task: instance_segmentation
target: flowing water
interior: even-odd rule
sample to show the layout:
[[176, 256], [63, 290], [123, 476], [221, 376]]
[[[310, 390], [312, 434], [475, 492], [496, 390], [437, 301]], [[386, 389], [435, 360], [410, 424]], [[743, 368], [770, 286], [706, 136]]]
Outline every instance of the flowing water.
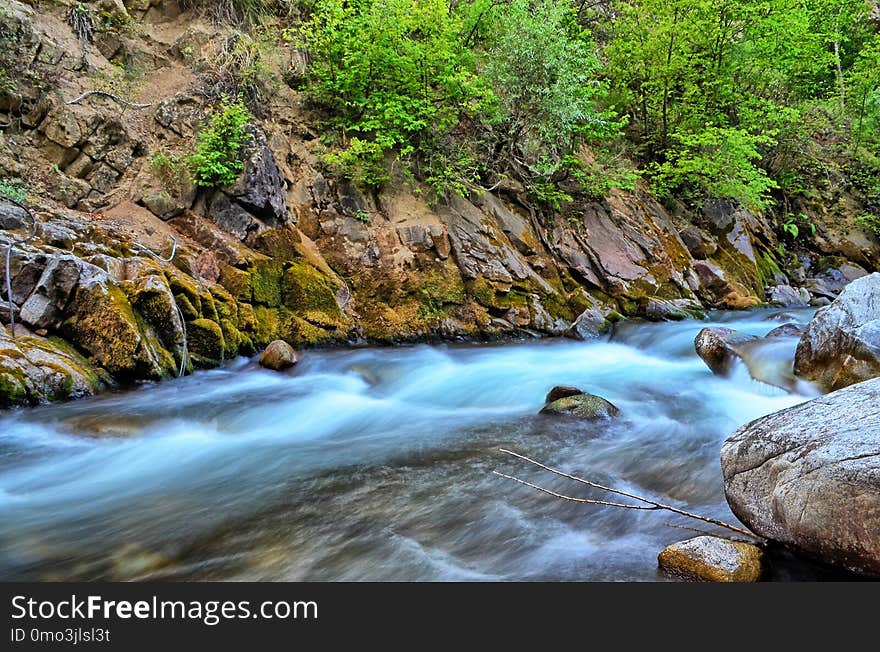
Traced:
[[[742, 365], [728, 378], [714, 377], [692, 349], [695, 334], [713, 322], [760, 336], [784, 322], [806, 323], [811, 311], [716, 314], [711, 322], [623, 323], [609, 339], [591, 342], [548, 340], [487, 345], [421, 346], [308, 352], [296, 369], [279, 375], [244, 359], [185, 378], [66, 404], [0, 414], [0, 579], [489, 580], [657, 580], [656, 555], [666, 544], [695, 535], [682, 527], [704, 527], [664, 512], [638, 511], [568, 503], [491, 474], [496, 469], [571, 495], [602, 497], [499, 452], [504, 447], [602, 483], [651, 497], [709, 516], [736, 522], [723, 498], [719, 451], [725, 436], [747, 421], [808, 399], [808, 387], [792, 393], [752, 380]], [[546, 392], [556, 384], [574, 385], [607, 398], [623, 410], [620, 419], [587, 423], [537, 416]], [[764, 373], [789, 374], [796, 338], [774, 341], [755, 356]]]

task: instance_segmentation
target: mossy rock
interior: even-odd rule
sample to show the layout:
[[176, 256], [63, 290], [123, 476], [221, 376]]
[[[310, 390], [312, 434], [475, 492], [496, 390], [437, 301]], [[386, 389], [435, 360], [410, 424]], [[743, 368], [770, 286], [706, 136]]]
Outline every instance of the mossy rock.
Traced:
[[237, 317], [236, 324], [238, 329], [243, 332], [252, 333], [256, 331], [257, 323], [254, 307], [248, 303], [239, 303], [237, 306]]
[[544, 406], [540, 412], [540, 414], [576, 417], [582, 419], [595, 419], [616, 417], [620, 414], [620, 410], [604, 398], [594, 395], [584, 393], [560, 398]]
[[273, 259], [258, 260], [250, 270], [253, 302], [271, 307], [279, 307], [282, 302], [282, 278], [284, 274], [284, 266], [282, 262]]
[[210, 288], [211, 297], [213, 297], [214, 305], [218, 316], [222, 319], [229, 319], [237, 322], [237, 314], [238, 310], [237, 303], [233, 295], [220, 285], [215, 285]]
[[196, 366], [213, 366], [223, 361], [226, 348], [226, 344], [221, 326], [217, 322], [207, 319], [201, 318], [188, 323], [187, 330], [189, 351]]
[[28, 395], [26, 383], [22, 374], [13, 370], [0, 371], [0, 408], [8, 408], [17, 405], [23, 404], [26, 400]]
[[137, 317], [124, 292], [118, 287], [108, 282], [98, 282], [78, 289], [74, 302], [75, 314], [63, 324], [62, 329], [67, 338], [89, 353], [97, 362], [115, 377], [125, 380], [158, 379], [163, 376], [163, 370], [145, 348], [142, 335], [143, 319]]
[[219, 283], [236, 299], [240, 301], [250, 302], [253, 301], [253, 294], [251, 273], [247, 271], [243, 271], [225, 263], [221, 263]]
[[298, 257], [298, 246], [302, 240], [298, 232], [289, 226], [284, 226], [279, 228], [271, 229], [262, 232], [255, 236], [252, 247], [253, 249], [274, 259], [289, 260]]
[[757, 582], [763, 573], [763, 550], [754, 544], [729, 540], [711, 536], [701, 536], [668, 546], [658, 555], [658, 565], [667, 573], [692, 581], [729, 582]]
[[[201, 292], [194, 279], [188, 277], [179, 271], [175, 270], [174, 272], [169, 272], [168, 277], [169, 286], [172, 292], [176, 296], [181, 295], [186, 298], [191, 307], [193, 312], [197, 315], [202, 314], [202, 308], [200, 296]], [[178, 300], [179, 305], [181, 300]]]
[[306, 262], [294, 261], [284, 270], [282, 292], [284, 305], [299, 314], [305, 314], [309, 312], [325, 313], [326, 318], [341, 318], [341, 312], [336, 300], [336, 293], [338, 288], [330, 279]]
[[234, 324], [230, 319], [221, 319], [219, 323], [223, 334], [224, 344], [224, 358], [232, 358], [239, 354], [239, 350], [242, 345], [245, 336]]
[[265, 345], [275, 339], [278, 339], [280, 322], [277, 309], [268, 308], [264, 306], [253, 306], [255, 325], [253, 332], [253, 341], [258, 345]]

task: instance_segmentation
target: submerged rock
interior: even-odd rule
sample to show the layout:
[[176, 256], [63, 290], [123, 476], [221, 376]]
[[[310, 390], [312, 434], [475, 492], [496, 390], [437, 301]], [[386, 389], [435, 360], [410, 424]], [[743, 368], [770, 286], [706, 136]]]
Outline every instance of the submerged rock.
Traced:
[[710, 536], [700, 536], [668, 546], [658, 556], [659, 567], [668, 573], [688, 580], [718, 582], [757, 582], [763, 571], [763, 551], [757, 545]]
[[619, 408], [603, 398], [592, 394], [582, 393], [575, 395], [560, 398], [544, 406], [540, 412], [541, 414], [573, 416], [584, 419], [614, 418], [620, 414]]
[[584, 394], [582, 390], [572, 386], [554, 386], [548, 393], [545, 398], [545, 403], [551, 403], [559, 399]]
[[259, 358], [259, 364], [264, 367], [277, 371], [281, 371], [293, 366], [299, 361], [299, 357], [296, 351], [288, 344], [281, 340], [275, 340], [268, 345]]
[[880, 575], [880, 379], [873, 379], [753, 421], [734, 432], [721, 448], [721, 461], [727, 500], [734, 514], [753, 531], [762, 536], [800, 549], [827, 562], [859, 572]]
[[793, 371], [799, 376], [816, 382], [828, 390], [834, 390], [880, 375], [880, 273], [874, 273], [858, 279], [849, 284], [832, 304], [818, 311], [805, 330], [797, 347]]

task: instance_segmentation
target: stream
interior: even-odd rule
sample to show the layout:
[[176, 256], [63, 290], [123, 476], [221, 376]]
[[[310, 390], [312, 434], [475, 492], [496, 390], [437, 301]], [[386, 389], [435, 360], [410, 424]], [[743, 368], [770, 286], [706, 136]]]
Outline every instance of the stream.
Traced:
[[[180, 379], [64, 404], [0, 413], [0, 579], [7, 580], [574, 580], [663, 580], [655, 559], [664, 545], [696, 535], [690, 528], [724, 531], [668, 513], [568, 503], [491, 474], [495, 469], [570, 495], [599, 498], [603, 496], [498, 452], [503, 447], [601, 483], [654, 498], [697, 513], [737, 523], [724, 501], [719, 456], [722, 441], [739, 425], [810, 398], [810, 387], [800, 386], [792, 393], [752, 379], [741, 364], [728, 379], [714, 376], [694, 352], [693, 339], [703, 326], [722, 325], [760, 336], [783, 323], [806, 324], [813, 311], [764, 311], [713, 314], [711, 320], [670, 323], [621, 322], [610, 337], [590, 342], [554, 339], [475, 345], [420, 345], [410, 347], [307, 351], [301, 363], [285, 374], [265, 370], [246, 358]], [[587, 423], [536, 415], [553, 385], [572, 385], [607, 398], [623, 411], [618, 419]], [[767, 374], [789, 373], [797, 338], [781, 338], [756, 352], [756, 361]], [[774, 572], [774, 579], [814, 579], [821, 571], [795, 563]]]

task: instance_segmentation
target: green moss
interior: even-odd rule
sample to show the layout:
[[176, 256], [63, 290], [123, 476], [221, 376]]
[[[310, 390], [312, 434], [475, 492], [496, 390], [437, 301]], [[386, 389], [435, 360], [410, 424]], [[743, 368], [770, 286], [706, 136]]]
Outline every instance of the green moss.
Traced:
[[338, 288], [325, 276], [312, 266], [304, 262], [297, 261], [289, 264], [283, 275], [282, 297], [284, 306], [304, 315], [311, 312], [324, 314], [324, 319], [342, 317], [336, 299], [336, 292]]
[[[177, 271], [173, 273], [169, 273], [169, 286], [172, 292], [175, 296], [180, 295], [184, 296], [188, 301], [196, 316], [202, 313], [202, 308], [199, 289], [194, 280], [184, 275], [183, 273]], [[178, 298], [178, 303], [180, 306], [180, 301]]]
[[187, 324], [187, 329], [189, 350], [196, 366], [212, 366], [224, 360], [224, 355], [226, 348], [223, 332], [219, 324], [212, 320], [201, 318]]
[[131, 305], [122, 290], [112, 284], [91, 287], [87, 291], [80, 290], [77, 294], [76, 315], [63, 324], [63, 330], [70, 340], [74, 341], [96, 359], [98, 363], [114, 375], [127, 379], [150, 377], [149, 369], [139, 349], [141, 342], [141, 329]]
[[187, 321], [199, 318], [200, 314], [198, 310], [193, 305], [186, 295], [182, 294], [175, 294], [174, 298], [177, 305], [180, 309], [184, 317]]
[[221, 262], [220, 267], [221, 272], [219, 282], [236, 300], [250, 302], [253, 300], [253, 293], [251, 275], [249, 272], [241, 270]]
[[282, 292], [281, 288], [284, 269], [282, 262], [272, 259], [257, 261], [251, 269], [251, 283], [254, 302], [271, 307], [276, 307], [282, 304]]
[[26, 385], [22, 374], [14, 370], [6, 370], [0, 373], [0, 407], [5, 408], [20, 404], [26, 400], [27, 396]]
[[252, 333], [256, 331], [257, 323], [254, 307], [247, 303], [239, 303], [237, 307], [237, 328], [241, 331]]
[[57, 336], [52, 335], [47, 338], [53, 347], [71, 359], [73, 365], [78, 372], [88, 380], [93, 390], [98, 391], [104, 387], [112, 384], [112, 379], [102, 368], [91, 365], [74, 346], [62, 338]]
[[277, 338], [279, 327], [278, 310], [256, 305], [253, 309], [255, 322], [253, 341], [258, 345], [265, 345]]
[[301, 241], [300, 234], [290, 227], [285, 226], [279, 228], [271, 229], [263, 232], [257, 235], [254, 241], [253, 248], [258, 251], [274, 259], [285, 260], [290, 260], [298, 257], [298, 250], [297, 246]]
[[238, 310], [236, 301], [230, 293], [221, 286], [215, 285], [210, 288], [210, 292], [213, 299], [217, 314], [222, 319], [229, 319], [233, 321], [237, 321], [237, 314]]
[[774, 285], [777, 277], [784, 274], [772, 254], [768, 251], [764, 250], [756, 250], [756, 264], [759, 277], [763, 286]]

